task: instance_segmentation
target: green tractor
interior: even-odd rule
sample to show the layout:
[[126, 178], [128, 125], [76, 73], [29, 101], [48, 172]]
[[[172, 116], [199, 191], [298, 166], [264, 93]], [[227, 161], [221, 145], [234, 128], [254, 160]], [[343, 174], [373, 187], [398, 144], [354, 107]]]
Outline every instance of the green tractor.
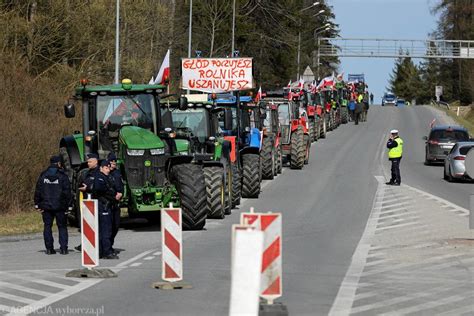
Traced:
[[[118, 158], [118, 165], [124, 181], [125, 192], [120, 206], [127, 208], [130, 217], [156, 218], [162, 208], [168, 207], [170, 203], [182, 209], [183, 228], [190, 230], [202, 229], [205, 225], [207, 210], [205, 195], [206, 191], [202, 167], [191, 162], [195, 158], [190, 154], [189, 141], [175, 138], [176, 132], [164, 125], [160, 105], [160, 96], [166, 87], [161, 85], [135, 84], [125, 78], [121, 84], [97, 86], [88, 85], [86, 81], [82, 81], [82, 86], [76, 88], [73, 99], [82, 101], [83, 132], [76, 131], [73, 135], [63, 137], [60, 142], [60, 152], [76, 198], [72, 214], [77, 224], [80, 217], [78, 186], [82, 175], [87, 169], [86, 158], [87, 153], [97, 153], [100, 159], [106, 159], [109, 153], [114, 152]], [[71, 118], [75, 116], [75, 106], [73, 101], [65, 105], [65, 116]], [[180, 98], [179, 105], [183, 109], [188, 107], [186, 98]]]
[[173, 124], [169, 125], [176, 131], [176, 138], [187, 140], [190, 144], [189, 148], [194, 158], [193, 163], [202, 166], [206, 188], [206, 193], [208, 212], [208, 218], [213, 218], [222, 219], [227, 215], [231, 215], [232, 203], [232, 174], [230, 158], [231, 146], [230, 142], [224, 139], [222, 133], [219, 132], [219, 117], [224, 116], [224, 109], [215, 106], [213, 102], [207, 101], [207, 95], [189, 95], [188, 104], [186, 109], [181, 108], [177, 102], [169, 102], [162, 100], [161, 106], [164, 119]]

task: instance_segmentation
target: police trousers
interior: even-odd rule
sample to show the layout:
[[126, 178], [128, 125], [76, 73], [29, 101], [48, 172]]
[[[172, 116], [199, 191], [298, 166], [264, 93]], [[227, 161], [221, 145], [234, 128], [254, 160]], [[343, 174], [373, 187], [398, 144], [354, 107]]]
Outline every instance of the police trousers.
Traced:
[[391, 178], [390, 182], [401, 184], [400, 165], [401, 157], [399, 158], [390, 158], [391, 164], [392, 162], [391, 169]]
[[60, 249], [68, 249], [68, 241], [67, 220], [67, 216], [65, 212], [48, 211], [44, 210], [42, 214], [42, 217], [44, 225], [43, 236], [46, 249], [54, 249], [54, 240], [52, 232], [52, 226], [55, 218], [56, 220], [56, 224], [58, 228]]
[[112, 212], [111, 208], [100, 208], [99, 211], [99, 256], [102, 257], [112, 254], [112, 246], [111, 242], [112, 230]]
[[112, 217], [112, 226], [111, 241], [111, 245], [113, 248], [115, 238], [119, 230], [120, 226], [120, 218], [121, 212], [120, 208], [118, 204], [114, 204], [112, 208], [112, 213], [111, 211]]

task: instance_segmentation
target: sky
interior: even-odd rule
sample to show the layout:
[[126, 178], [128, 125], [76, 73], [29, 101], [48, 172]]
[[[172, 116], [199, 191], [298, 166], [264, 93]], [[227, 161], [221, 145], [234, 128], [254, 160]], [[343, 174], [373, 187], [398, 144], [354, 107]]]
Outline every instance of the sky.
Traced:
[[[436, 28], [437, 17], [431, 14], [430, 10], [438, 0], [327, 0], [328, 5], [332, 6], [335, 17], [335, 23], [339, 24], [341, 38], [377, 38], [400, 39], [426, 39], [429, 33]], [[379, 103], [388, 86], [389, 76], [392, 71], [395, 59], [389, 58], [366, 58], [345, 57], [341, 59], [340, 71], [344, 71], [345, 79], [349, 73], [364, 73], [369, 89], [374, 95], [374, 103]], [[422, 60], [414, 60], [418, 62]]]

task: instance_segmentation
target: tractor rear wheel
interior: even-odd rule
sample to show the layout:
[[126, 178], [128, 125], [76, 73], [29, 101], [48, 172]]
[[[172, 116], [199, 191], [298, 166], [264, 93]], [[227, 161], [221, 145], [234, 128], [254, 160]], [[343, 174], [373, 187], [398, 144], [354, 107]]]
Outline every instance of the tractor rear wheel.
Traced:
[[204, 228], [207, 215], [206, 194], [206, 189], [202, 167], [194, 164], [180, 164], [172, 167], [170, 177], [171, 182], [175, 185], [179, 195], [182, 211], [183, 229], [188, 230], [200, 230]]
[[207, 205], [208, 211], [207, 218], [223, 219], [225, 216], [225, 182], [223, 168], [221, 167], [203, 167], [204, 177], [206, 187]]
[[341, 120], [342, 124], [344, 124], [348, 123], [348, 111], [347, 107], [342, 107], [341, 110]]
[[314, 118], [309, 118], [309, 133], [310, 141], [312, 142], [316, 141], [316, 129], [315, 122]]
[[291, 169], [302, 169], [304, 164], [305, 156], [306, 152], [306, 148], [304, 140], [304, 136], [303, 127], [299, 126], [291, 135], [291, 154], [290, 165]]
[[321, 126], [322, 124], [321, 130], [321, 134], [320, 138], [326, 138], [327, 130], [327, 122], [325, 114], [321, 119], [322, 121]]
[[230, 164], [226, 163], [225, 170], [226, 170], [225, 185], [225, 215], [230, 215], [232, 211], [232, 172]]
[[308, 164], [309, 162], [310, 154], [311, 142], [308, 135], [304, 135], [305, 145], [306, 145], [305, 150], [305, 159], [304, 164]]
[[273, 142], [271, 138], [267, 137], [263, 139], [262, 149], [260, 153], [261, 160], [262, 166], [262, 175], [263, 179], [273, 179], [274, 177], [274, 171], [273, 173], [275, 162], [273, 150]]
[[276, 168], [277, 174], [281, 174], [282, 172], [283, 163], [282, 152], [281, 146], [278, 146], [277, 153], [277, 163]]
[[241, 195], [241, 180], [240, 171], [236, 162], [231, 165], [232, 179], [231, 177], [232, 185], [232, 207], [234, 208], [238, 205], [240, 205]]
[[247, 198], [258, 198], [260, 191], [260, 184], [261, 180], [260, 175], [260, 159], [259, 155], [255, 154], [245, 154], [242, 158], [243, 171], [242, 184], [242, 197]]

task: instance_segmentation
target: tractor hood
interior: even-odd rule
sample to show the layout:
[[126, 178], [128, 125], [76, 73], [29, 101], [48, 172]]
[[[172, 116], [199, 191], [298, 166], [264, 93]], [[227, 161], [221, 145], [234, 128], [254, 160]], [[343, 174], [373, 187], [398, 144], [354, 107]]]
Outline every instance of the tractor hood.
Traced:
[[152, 132], [146, 129], [134, 126], [126, 126], [121, 128], [120, 133], [120, 138], [123, 143], [130, 149], [147, 149], [164, 148], [165, 146], [164, 142], [157, 136]]

